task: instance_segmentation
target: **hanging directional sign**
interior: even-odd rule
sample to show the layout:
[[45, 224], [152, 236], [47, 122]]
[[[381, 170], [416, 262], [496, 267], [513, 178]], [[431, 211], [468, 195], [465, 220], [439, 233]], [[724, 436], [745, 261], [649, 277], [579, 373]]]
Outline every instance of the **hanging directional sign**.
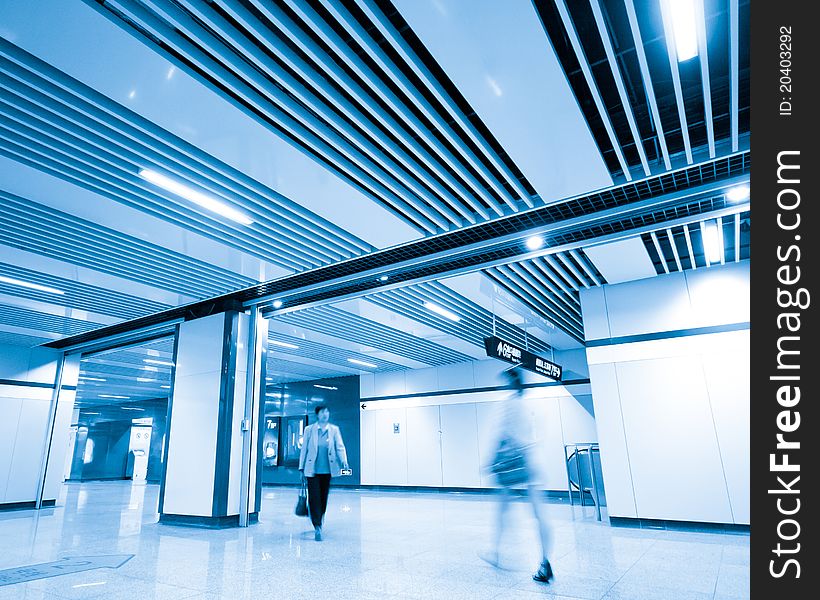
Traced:
[[67, 557], [51, 562], [20, 566], [8, 569], [0, 570], [0, 587], [15, 584], [67, 574], [103, 568], [117, 568], [123, 565], [135, 555], [129, 554], [121, 555], [80, 556], [72, 557]]
[[492, 335], [484, 340], [487, 355], [521, 367], [532, 372], [560, 381], [562, 376], [562, 367], [519, 346]]

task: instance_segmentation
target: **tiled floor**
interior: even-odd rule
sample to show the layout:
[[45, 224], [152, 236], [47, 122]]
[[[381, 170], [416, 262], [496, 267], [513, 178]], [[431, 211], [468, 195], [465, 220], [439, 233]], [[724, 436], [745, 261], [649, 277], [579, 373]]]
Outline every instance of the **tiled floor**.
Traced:
[[537, 584], [529, 578], [538, 561], [537, 542], [527, 503], [514, 505], [503, 558], [507, 571], [490, 568], [477, 557], [490, 539], [494, 500], [489, 496], [332, 490], [323, 543], [314, 543], [308, 521], [292, 515], [297, 493], [292, 489], [266, 488], [260, 523], [246, 529], [202, 530], [156, 524], [157, 487], [114, 483], [67, 484], [57, 509], [0, 513], [0, 569], [50, 561], [66, 556], [134, 553], [134, 557], [119, 569], [102, 569], [14, 585], [0, 586], [0, 600], [55, 600], [69, 598], [194, 600], [241, 599], [360, 599], [395, 598], [498, 599], [720, 600], [749, 597], [749, 536], [616, 528], [595, 521], [591, 507], [585, 513], [561, 503], [548, 505], [555, 541], [552, 557], [556, 578], [551, 585]]

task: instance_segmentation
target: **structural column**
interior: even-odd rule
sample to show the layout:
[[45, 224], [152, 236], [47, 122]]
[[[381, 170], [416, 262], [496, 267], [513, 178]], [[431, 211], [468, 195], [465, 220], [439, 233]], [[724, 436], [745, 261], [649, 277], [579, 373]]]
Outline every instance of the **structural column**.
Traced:
[[[253, 324], [249, 315], [236, 309], [220, 313], [185, 321], [179, 325], [176, 338], [173, 381], [165, 449], [165, 470], [161, 488], [159, 509], [161, 522], [212, 527], [238, 526], [243, 507], [242, 494], [247, 489], [248, 522], [256, 521], [261, 500], [261, 470], [257, 466], [261, 459], [260, 426], [264, 404], [263, 386], [268, 322], [260, 318]], [[245, 471], [249, 480], [246, 487], [242, 485], [243, 465], [243, 443], [247, 435], [251, 441]], [[249, 382], [251, 395], [246, 398]]]

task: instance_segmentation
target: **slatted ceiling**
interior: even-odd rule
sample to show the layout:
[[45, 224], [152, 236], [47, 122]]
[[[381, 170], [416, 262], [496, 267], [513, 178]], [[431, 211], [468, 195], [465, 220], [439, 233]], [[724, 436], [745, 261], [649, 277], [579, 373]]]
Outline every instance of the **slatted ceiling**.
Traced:
[[28, 269], [5, 263], [0, 263], [0, 274], [16, 279], [54, 288], [64, 292], [60, 295], [0, 282], [0, 293], [23, 297], [29, 299], [76, 309], [81, 309], [100, 314], [129, 319], [167, 309], [168, 305], [143, 298]]
[[247, 111], [261, 123], [285, 135], [408, 222], [429, 233], [459, 226], [532, 205], [532, 190], [486, 129], [476, 125], [477, 118], [461, 98], [453, 98], [454, 88], [428, 54], [420, 57], [406, 29], [395, 27], [399, 18], [388, 2], [360, 6], [333, 1], [319, 5], [298, 1], [284, 5], [260, 2], [242, 3], [231, 0], [209, 3], [159, 1], [148, 8], [132, 0], [116, 0], [97, 7]]
[[92, 330], [103, 326], [104, 324], [51, 314], [14, 306], [0, 304], [0, 325], [48, 332], [66, 335], [74, 335]]
[[50, 338], [10, 332], [4, 331], [0, 331], [0, 345], [8, 345], [24, 347], [30, 347], [37, 346], [50, 340]]
[[351, 351], [293, 336], [283, 334], [276, 332], [272, 332], [268, 334], [270, 340], [288, 343], [299, 347], [297, 348], [288, 348], [271, 344], [268, 349], [269, 353], [284, 354], [335, 364], [346, 368], [342, 371], [359, 368], [355, 365], [350, 363], [349, 358], [357, 359], [377, 365], [376, 371], [389, 371], [406, 368], [401, 365], [365, 354]]
[[[708, 267], [704, 250], [701, 223], [697, 222], [689, 225], [663, 229], [642, 236], [642, 240], [658, 274]], [[719, 230], [722, 234], [723, 250], [721, 263], [748, 260], [750, 256], [750, 210], [721, 218]], [[712, 225], [718, 220], [711, 220]]]
[[[493, 317], [492, 312], [454, 292], [441, 283], [433, 282], [396, 290], [376, 293], [365, 298], [371, 302], [480, 347], [484, 346], [483, 339], [493, 334]], [[525, 334], [523, 330], [500, 318], [494, 323], [499, 335], [516, 343], [524, 344]], [[423, 306], [425, 302], [432, 302], [458, 315], [461, 320], [456, 322], [428, 310]], [[535, 337], [527, 336], [530, 347], [540, 352], [550, 350], [549, 345]]]
[[371, 347], [386, 351], [432, 366], [468, 361], [471, 357], [424, 339], [416, 337], [405, 332], [331, 306], [323, 306], [278, 316], [278, 320]]
[[739, 149], [738, 137], [749, 133], [749, 65], [748, 26], [749, 5], [748, 1], [705, 0], [695, 16], [699, 32], [699, 57], [680, 63], [675, 56], [675, 47], [665, 35], [663, 3], [636, 3], [631, 0], [586, 0], [579, 2], [534, 0], [535, 7], [562, 65], [611, 173], [630, 179], [630, 173], [644, 172], [647, 160], [653, 172], [672, 169], [672, 161], [692, 163], [697, 152], [707, 152], [710, 157]]
[[313, 365], [290, 361], [275, 357], [269, 357], [266, 369], [266, 377], [271, 378], [265, 382], [268, 386], [291, 381], [301, 381], [315, 379], [321, 379], [349, 375], [349, 371], [338, 371], [331, 368], [324, 368]]
[[[5, 153], [21, 158], [54, 174], [106, 194], [116, 200], [177, 222], [181, 226], [236, 246], [257, 255], [265, 252], [265, 258], [288, 268], [307, 268], [370, 250], [370, 246], [272, 190], [89, 88], [6, 41], [0, 41], [0, 82], [9, 92], [0, 103], [0, 121], [4, 129]], [[152, 168], [227, 201], [255, 220], [254, 226], [237, 228], [139, 178], [137, 173], [143, 168]]]
[[0, 190], [0, 243], [34, 253], [196, 298], [202, 298], [246, 287], [255, 282], [249, 278], [166, 249], [162, 247], [7, 193]]

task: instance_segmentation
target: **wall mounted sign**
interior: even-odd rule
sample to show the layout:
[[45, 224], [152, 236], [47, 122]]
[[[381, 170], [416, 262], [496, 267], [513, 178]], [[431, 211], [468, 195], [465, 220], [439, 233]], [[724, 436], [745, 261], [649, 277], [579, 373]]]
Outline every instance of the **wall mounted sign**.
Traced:
[[495, 336], [492, 336], [484, 339], [486, 353], [489, 357], [496, 358], [543, 376], [560, 381], [562, 376], [562, 367], [519, 346]]

